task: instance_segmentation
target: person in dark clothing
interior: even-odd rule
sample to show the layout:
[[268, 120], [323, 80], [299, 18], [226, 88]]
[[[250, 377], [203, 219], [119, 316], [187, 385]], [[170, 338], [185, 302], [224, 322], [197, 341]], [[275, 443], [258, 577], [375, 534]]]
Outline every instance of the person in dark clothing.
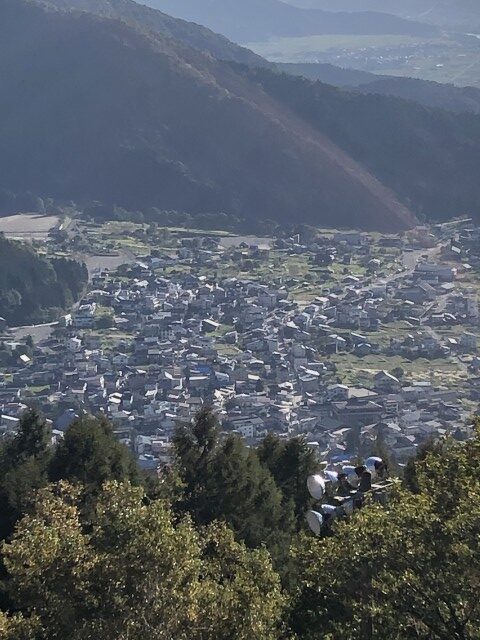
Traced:
[[375, 461], [374, 465], [377, 476], [380, 480], [384, 480], [387, 479], [388, 475], [388, 469], [386, 464], [382, 461]]
[[347, 478], [347, 474], [343, 473], [338, 473], [338, 488], [337, 492], [339, 496], [343, 496], [344, 497], [349, 496], [354, 488], [348, 480]]
[[370, 471], [368, 471], [367, 467], [363, 465], [355, 468], [355, 473], [360, 479], [359, 487], [358, 488], [359, 492], [363, 493], [371, 490], [372, 486], [372, 476]]

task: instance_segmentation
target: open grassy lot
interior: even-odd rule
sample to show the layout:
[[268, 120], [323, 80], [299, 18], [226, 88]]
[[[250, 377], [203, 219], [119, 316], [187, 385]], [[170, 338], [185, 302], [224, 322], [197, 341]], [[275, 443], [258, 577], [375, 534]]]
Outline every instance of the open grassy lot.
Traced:
[[346, 384], [358, 385], [371, 383], [373, 376], [379, 371], [383, 370], [390, 371], [397, 367], [401, 367], [405, 373], [405, 379], [413, 381], [429, 380], [436, 384], [446, 384], [450, 386], [455, 386], [465, 381], [465, 373], [456, 361], [450, 358], [434, 360], [428, 360], [421, 358], [413, 361], [407, 360], [399, 356], [388, 357], [383, 355], [374, 355], [361, 358], [351, 354], [338, 354], [330, 356], [330, 360], [336, 363], [339, 375]]
[[51, 215], [29, 214], [19, 214], [5, 217], [0, 217], [0, 232], [4, 234], [7, 238], [29, 241], [33, 240], [44, 241], [47, 239], [49, 231], [59, 224], [59, 217]]

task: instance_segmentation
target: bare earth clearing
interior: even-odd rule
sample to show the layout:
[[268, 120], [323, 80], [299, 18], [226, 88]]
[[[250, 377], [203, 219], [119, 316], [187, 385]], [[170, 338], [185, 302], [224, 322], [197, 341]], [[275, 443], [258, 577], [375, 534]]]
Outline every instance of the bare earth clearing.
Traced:
[[90, 279], [95, 275], [104, 270], [115, 271], [120, 265], [135, 262], [136, 258], [132, 251], [124, 250], [115, 255], [83, 255], [75, 256], [79, 261], [83, 261], [87, 267]]
[[19, 214], [0, 218], [0, 231], [8, 238], [28, 241], [35, 240], [46, 241], [49, 231], [59, 224], [59, 219], [57, 216], [36, 214]]

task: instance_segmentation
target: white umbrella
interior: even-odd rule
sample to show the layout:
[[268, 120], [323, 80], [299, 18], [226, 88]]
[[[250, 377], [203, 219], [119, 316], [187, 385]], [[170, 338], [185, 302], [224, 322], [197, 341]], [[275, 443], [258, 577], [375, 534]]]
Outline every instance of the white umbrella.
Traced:
[[311, 530], [317, 535], [321, 534], [321, 530], [323, 523], [323, 517], [321, 513], [311, 510], [307, 512], [306, 517], [307, 522]]
[[325, 492], [325, 480], [321, 475], [317, 474], [308, 477], [307, 482], [307, 487], [310, 494], [315, 500], [320, 500], [323, 496]]

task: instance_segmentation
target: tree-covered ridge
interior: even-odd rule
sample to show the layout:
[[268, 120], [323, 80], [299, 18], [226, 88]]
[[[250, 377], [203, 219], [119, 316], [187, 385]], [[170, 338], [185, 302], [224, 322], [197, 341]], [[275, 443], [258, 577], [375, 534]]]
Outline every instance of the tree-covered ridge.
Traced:
[[119, 19], [133, 25], [138, 29], [174, 39], [196, 49], [207, 52], [218, 59], [233, 61], [254, 66], [274, 66], [253, 52], [230, 41], [224, 36], [214, 32], [201, 25], [175, 18], [142, 3], [138, 3], [131, 0], [38, 0], [45, 4], [63, 10], [84, 11], [108, 18]]
[[48, 259], [38, 254], [30, 245], [8, 240], [0, 235], [0, 315], [11, 324], [24, 324], [44, 321], [54, 317], [59, 311], [67, 309], [78, 300], [84, 290], [88, 277], [85, 265], [63, 257]]
[[281, 71], [289, 74], [303, 76], [311, 80], [317, 80], [324, 83], [369, 94], [388, 95], [416, 102], [428, 108], [436, 108], [459, 113], [469, 113], [480, 114], [480, 89], [470, 86], [463, 87], [415, 78], [395, 76], [381, 75], [359, 70], [342, 68], [326, 63], [276, 63], [276, 67]]
[[472, 179], [480, 164], [480, 117], [469, 113], [456, 114], [438, 109], [430, 109], [410, 101], [388, 95], [350, 92], [318, 82], [312, 82], [304, 78], [286, 74], [277, 74], [265, 69], [253, 69], [247, 71], [250, 78], [260, 83], [271, 96], [285, 105], [365, 166], [421, 216], [447, 219], [460, 211], [476, 213], [478, 198]]
[[357, 227], [400, 231], [415, 224], [415, 215], [363, 167], [268, 95], [231, 65], [177, 41], [154, 33], [144, 34], [125, 23], [84, 13], [51, 11], [25, 0], [4, 0], [0, 5], [0, 93], [6, 98], [0, 102], [0, 187], [16, 194], [29, 191], [43, 197], [74, 201], [81, 206], [94, 200], [132, 210], [152, 208], [185, 211], [192, 214], [219, 211], [251, 219], [264, 218], [290, 222], [292, 216], [324, 224], [351, 226], [353, 202]]

